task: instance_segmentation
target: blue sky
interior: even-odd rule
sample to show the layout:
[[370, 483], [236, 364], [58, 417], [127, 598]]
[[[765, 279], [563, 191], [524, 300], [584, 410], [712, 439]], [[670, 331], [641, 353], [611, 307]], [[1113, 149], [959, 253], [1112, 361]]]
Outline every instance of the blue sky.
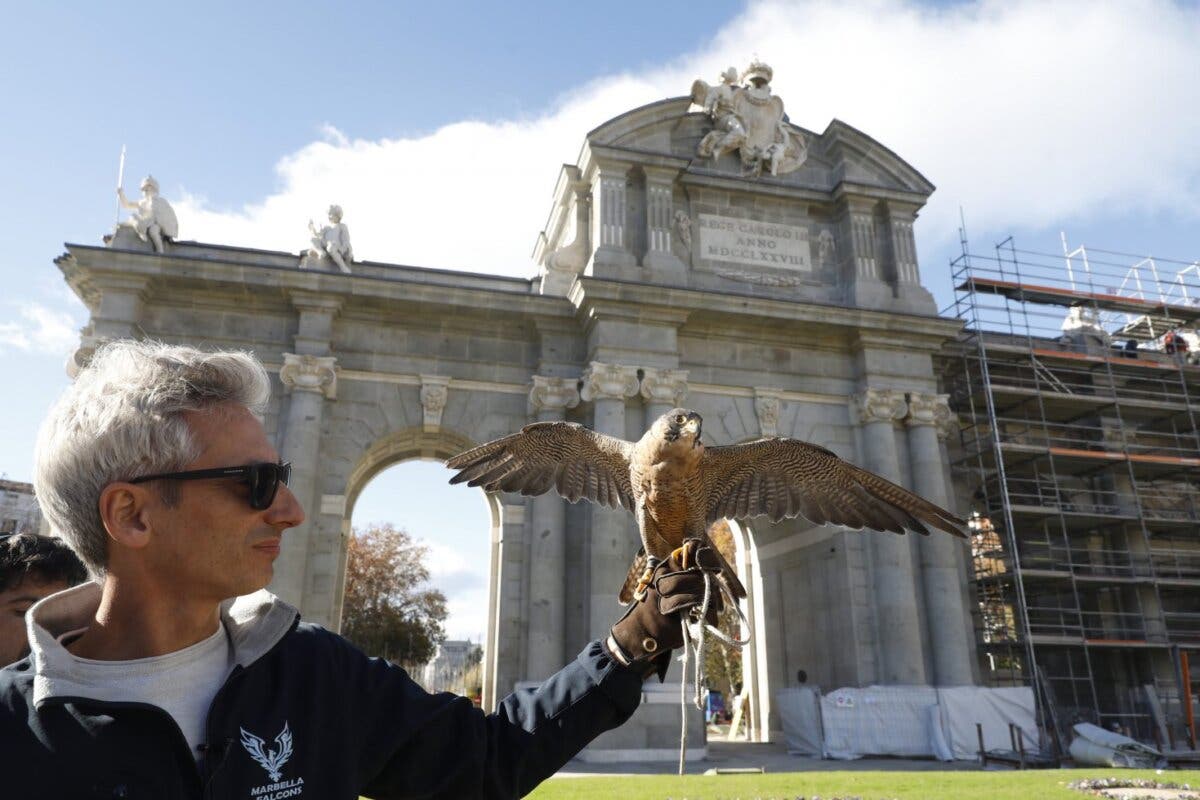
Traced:
[[[127, 145], [126, 189], [152, 171], [179, 213], [183, 237], [298, 251], [305, 243], [304, 223], [334, 201], [343, 204], [359, 258], [525, 276], [535, 273], [529, 253], [545, 217], [559, 163], [574, 160], [584, 133], [625, 109], [687, 91], [691, 81], [758, 56], [775, 66], [775, 86], [793, 122], [819, 133], [835, 116], [855, 125], [909, 161], [939, 187], [916, 226], [923, 278], [944, 308], [951, 299], [946, 263], [957, 251], [958, 208], [964, 207], [972, 242], [982, 250], [1011, 232], [1024, 247], [1056, 251], [1060, 229], [1075, 243], [1191, 260], [1200, 257], [1200, 109], [1194, 90], [1200, 71], [1200, 15], [1195, 4], [1048, 2], [633, 2], [602, 3], [208, 3], [143, 11], [85, 3], [6, 3], [6, 68], [0, 72], [8, 123], [0, 128], [1, 210], [10, 234], [0, 253], [0, 364], [11, 387], [0, 402], [0, 473], [28, 481], [34, 432], [46, 407], [67, 383], [61, 366], [86, 316], [52, 263], [66, 241], [96, 243], [114, 222], [117, 155]], [[365, 492], [356, 521], [387, 519], [422, 534], [388, 503], [417, 479], [410, 475], [384, 491], [389, 472]]]

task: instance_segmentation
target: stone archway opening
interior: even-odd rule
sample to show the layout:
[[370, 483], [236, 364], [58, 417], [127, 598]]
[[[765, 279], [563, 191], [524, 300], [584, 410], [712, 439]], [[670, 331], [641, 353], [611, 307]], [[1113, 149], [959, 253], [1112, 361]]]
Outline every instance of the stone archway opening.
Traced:
[[[451, 473], [443, 467], [447, 458], [471, 446], [473, 442], [452, 432], [400, 431], [375, 444], [365, 453], [351, 474], [346, 499], [343, 532], [348, 541], [354, 529], [385, 522], [406, 530], [429, 549], [430, 585], [446, 594], [449, 614], [445, 623], [446, 642], [468, 641], [483, 648], [482, 706], [489, 709], [496, 703], [496, 642], [502, 510], [496, 497], [477, 490], [466, 492], [447, 483]], [[339, 618], [344, 587], [339, 592]], [[340, 570], [344, 582], [345, 562]]]
[[771, 706], [767, 664], [767, 646], [765, 640], [767, 633], [766, 617], [761, 573], [753, 528], [747, 523], [727, 519], [736, 552], [735, 568], [747, 592], [747, 596], [742, 602], [742, 612], [750, 626], [751, 642], [742, 649], [743, 690], [746, 700], [742, 713], [747, 717], [743, 722], [746, 740], [753, 742], [767, 742], [771, 740], [769, 721]]

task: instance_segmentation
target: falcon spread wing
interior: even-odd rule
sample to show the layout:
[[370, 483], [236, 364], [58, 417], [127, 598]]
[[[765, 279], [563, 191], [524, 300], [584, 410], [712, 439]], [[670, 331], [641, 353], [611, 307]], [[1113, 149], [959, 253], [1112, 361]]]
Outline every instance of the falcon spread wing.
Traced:
[[700, 468], [705, 490], [707, 522], [766, 515], [773, 521], [802, 515], [816, 524], [830, 522], [850, 527], [904, 533], [906, 529], [928, 536], [930, 526], [964, 538], [965, 521], [886, 479], [848, 463], [827, 449], [794, 439], [772, 438], [737, 445], [707, 447]]
[[523, 495], [539, 495], [553, 488], [571, 503], [583, 499], [617, 508], [635, 509], [630, 478], [630, 457], [633, 447], [632, 443], [592, 431], [576, 423], [562, 422], [540, 422], [527, 425], [519, 432], [485, 444], [458, 455], [446, 462], [448, 467], [460, 471], [450, 480], [452, 484], [467, 482], [471, 487], [481, 486], [488, 491], [518, 492]]

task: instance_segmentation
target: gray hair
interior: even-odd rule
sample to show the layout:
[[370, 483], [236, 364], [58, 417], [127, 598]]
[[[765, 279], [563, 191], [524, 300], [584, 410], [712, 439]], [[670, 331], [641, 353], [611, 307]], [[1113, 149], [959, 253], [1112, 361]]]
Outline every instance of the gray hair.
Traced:
[[150, 341], [119, 340], [101, 347], [48, 414], [40, 430], [35, 450], [34, 485], [40, 507], [50, 523], [97, 578], [104, 574], [107, 563], [107, 533], [99, 513], [100, 492], [111, 483], [150, 474], [182, 470], [201, 453], [183, 416], [185, 412], [205, 410], [226, 403], [241, 405], [260, 417], [265, 411], [270, 391], [269, 377], [259, 360], [250, 353], [234, 351], [203, 352], [193, 348]]

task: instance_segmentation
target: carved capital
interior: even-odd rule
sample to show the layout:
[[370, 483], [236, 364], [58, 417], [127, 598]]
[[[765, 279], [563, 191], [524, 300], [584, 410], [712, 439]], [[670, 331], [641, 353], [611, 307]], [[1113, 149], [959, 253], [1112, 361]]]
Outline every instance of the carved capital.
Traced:
[[639, 392], [639, 383], [636, 367], [601, 363], [592, 361], [582, 376], [581, 399], [589, 402], [606, 399], [623, 399], [632, 397]]
[[854, 403], [860, 423], [883, 422], [890, 422], [904, 418], [907, 408], [903, 392], [887, 389], [867, 389], [854, 397]]
[[337, 381], [336, 357], [321, 357], [305, 354], [283, 353], [284, 363], [280, 370], [280, 379], [289, 392], [311, 392], [321, 394], [327, 399], [336, 399]]
[[[958, 414], [949, 406], [948, 399], [950, 395], [923, 395], [909, 394], [910, 419], [905, 422], [910, 425], [934, 425], [938, 439], [944, 440], [957, 435], [960, 430]], [[921, 410], [915, 413], [911, 410], [915, 407]], [[920, 409], [922, 405], [927, 406], [929, 410]], [[917, 421], [918, 413], [922, 419]]]
[[778, 435], [778, 425], [782, 403], [780, 392], [774, 389], [755, 387], [755, 398], [754, 403], [760, 429], [761, 436], [770, 437]]
[[951, 416], [951, 412], [948, 404], [948, 395], [942, 394], [932, 394], [908, 393], [907, 398], [908, 413], [904, 420], [905, 424], [910, 427], [926, 425], [942, 427]]
[[564, 411], [571, 408], [575, 408], [580, 402], [580, 395], [578, 387], [578, 379], [537, 375], [534, 375], [532, 388], [529, 395], [529, 406], [533, 414], [544, 411]]
[[440, 428], [442, 416], [448, 397], [448, 388], [451, 378], [447, 376], [421, 375], [420, 399], [423, 410], [423, 429], [427, 432], [435, 432]]
[[644, 368], [640, 388], [640, 394], [648, 403], [667, 404], [674, 406], [680, 405], [686, 397], [688, 392], [688, 370]]

